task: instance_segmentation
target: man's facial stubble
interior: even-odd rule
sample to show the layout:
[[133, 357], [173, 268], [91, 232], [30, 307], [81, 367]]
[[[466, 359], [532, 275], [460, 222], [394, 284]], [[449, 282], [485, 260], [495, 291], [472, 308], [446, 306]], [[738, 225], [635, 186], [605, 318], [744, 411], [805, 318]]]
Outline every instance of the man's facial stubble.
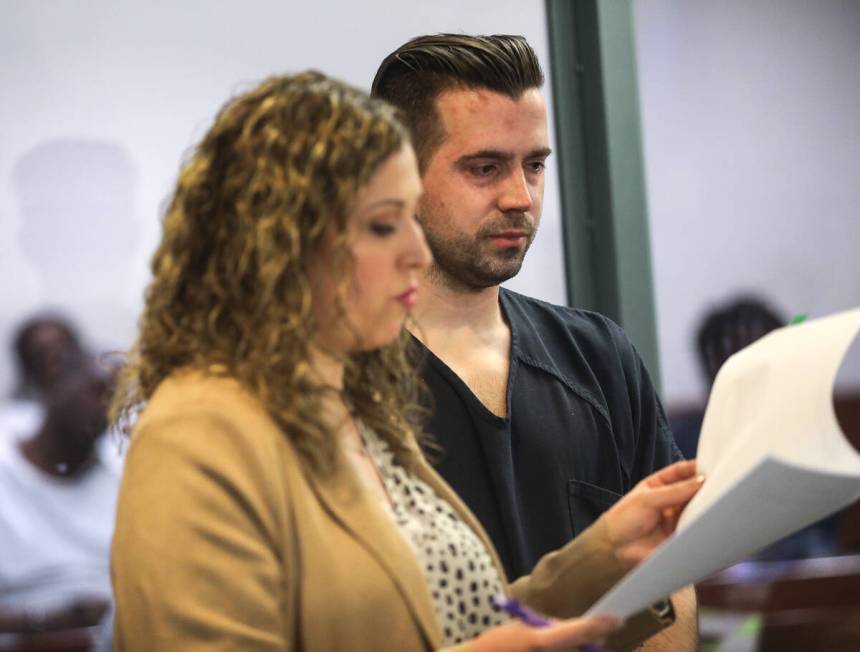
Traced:
[[[440, 211], [424, 204], [418, 214], [418, 219], [422, 226], [429, 246], [433, 254], [433, 263], [427, 272], [430, 279], [452, 289], [475, 291], [498, 285], [516, 276], [522, 265], [525, 255], [538, 229], [526, 213], [519, 211], [509, 211], [485, 223], [473, 235], [456, 229], [451, 219], [447, 219]], [[525, 245], [502, 248], [491, 241], [490, 236], [509, 230], [522, 231], [527, 239]]]

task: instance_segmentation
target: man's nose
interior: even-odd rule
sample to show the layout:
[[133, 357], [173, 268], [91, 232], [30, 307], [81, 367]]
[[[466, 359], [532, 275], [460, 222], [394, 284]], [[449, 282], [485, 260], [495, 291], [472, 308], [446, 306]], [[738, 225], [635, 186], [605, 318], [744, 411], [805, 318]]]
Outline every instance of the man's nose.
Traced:
[[523, 170], [516, 169], [505, 179], [500, 189], [500, 194], [498, 202], [499, 208], [502, 212], [513, 211], [518, 211], [525, 212], [531, 210], [533, 206], [533, 200], [529, 183]]

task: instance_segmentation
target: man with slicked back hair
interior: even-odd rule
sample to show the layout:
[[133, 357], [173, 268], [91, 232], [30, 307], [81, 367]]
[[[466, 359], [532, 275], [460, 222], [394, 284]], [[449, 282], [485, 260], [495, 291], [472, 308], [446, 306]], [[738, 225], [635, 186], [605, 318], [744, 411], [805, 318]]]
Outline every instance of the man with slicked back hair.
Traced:
[[[413, 333], [427, 355], [422, 374], [433, 395], [432, 415], [426, 427], [442, 449], [430, 453], [441, 473], [477, 515], [496, 546], [511, 579], [526, 574], [543, 554], [558, 548], [589, 526], [598, 516], [648, 474], [680, 458], [657, 395], [641, 359], [621, 329], [603, 315], [542, 302], [499, 286], [518, 272], [539, 225], [543, 199], [545, 162], [550, 153], [541, 66], [531, 46], [522, 36], [441, 34], [415, 37], [384, 58], [373, 81], [372, 94], [395, 104], [410, 129], [424, 188], [417, 215], [434, 256], [416, 309]], [[682, 651], [696, 649], [695, 597], [691, 587], [673, 595], [676, 622], [647, 641], [642, 649]]]

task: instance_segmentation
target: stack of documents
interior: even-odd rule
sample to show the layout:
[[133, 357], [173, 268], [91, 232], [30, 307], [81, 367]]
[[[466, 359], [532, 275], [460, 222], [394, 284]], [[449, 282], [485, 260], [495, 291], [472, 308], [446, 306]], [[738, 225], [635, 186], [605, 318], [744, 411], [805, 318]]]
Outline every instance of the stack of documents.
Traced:
[[610, 613], [627, 617], [688, 584], [693, 584], [780, 539], [860, 499], [860, 453], [845, 439], [833, 410], [833, 387], [841, 362], [860, 328], [860, 308], [844, 313], [778, 329], [730, 358], [717, 376], [705, 414], [697, 456], [699, 470], [706, 476], [706, 482], [685, 510], [675, 533], [644, 562], [622, 579], [589, 610], [589, 615]]

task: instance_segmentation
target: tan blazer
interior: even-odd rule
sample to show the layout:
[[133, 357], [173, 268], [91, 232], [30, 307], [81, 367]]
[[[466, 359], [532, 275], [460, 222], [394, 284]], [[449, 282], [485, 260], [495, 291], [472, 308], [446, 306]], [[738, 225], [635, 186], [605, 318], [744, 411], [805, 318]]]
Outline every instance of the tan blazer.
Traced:
[[[442, 635], [422, 568], [390, 517], [347, 468], [324, 480], [307, 472], [291, 444], [260, 405], [233, 380], [183, 371], [167, 379], [154, 394], [133, 434], [121, 488], [112, 554], [112, 575], [116, 597], [115, 646], [116, 651], [331, 651], [433, 650], [442, 647]], [[543, 612], [560, 617], [580, 614], [625, 572], [611, 554], [600, 522], [561, 551], [543, 558], [533, 574], [510, 585], [510, 593]], [[486, 543], [503, 578], [503, 572], [490, 543], [474, 516], [422, 458], [417, 465], [417, 475], [448, 501]], [[646, 637], [659, 627], [648, 616], [626, 633], [626, 646]]]

